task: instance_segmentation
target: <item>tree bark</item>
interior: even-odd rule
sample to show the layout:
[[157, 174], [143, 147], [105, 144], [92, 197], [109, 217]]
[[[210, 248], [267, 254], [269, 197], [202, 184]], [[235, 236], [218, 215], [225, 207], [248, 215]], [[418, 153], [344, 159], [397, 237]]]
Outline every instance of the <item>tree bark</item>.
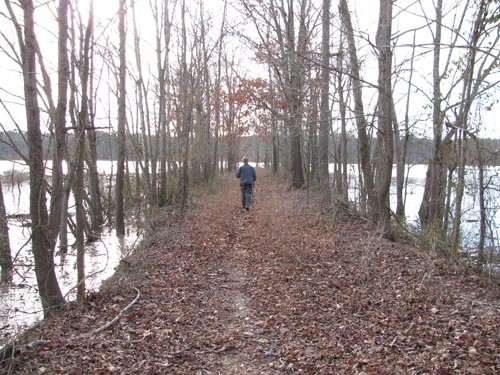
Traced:
[[307, 43], [307, 37], [306, 20], [308, 0], [302, 0], [299, 18], [300, 21], [297, 42], [295, 42], [294, 31], [294, 18], [293, 1], [290, 1], [287, 28], [287, 46], [291, 55], [290, 64], [290, 90], [289, 94], [290, 126], [290, 144], [291, 160], [292, 188], [303, 188], [305, 184], [303, 169], [302, 150], [302, 142], [301, 142], [304, 89], [305, 69], [305, 58]]
[[342, 173], [342, 192], [341, 197], [343, 202], [347, 204], [349, 199], [348, 192], [349, 192], [348, 175], [348, 162], [347, 139], [347, 124], [346, 117], [347, 105], [345, 101], [344, 93], [343, 74], [342, 75], [344, 53], [341, 42], [337, 58], [337, 66], [338, 70], [337, 77], [337, 90], [339, 98], [339, 106], [341, 126], [341, 151]]
[[0, 180], [0, 254], [1, 280], [2, 282], [10, 280], [12, 276], [13, 264], [11, 252], [10, 245], [8, 230], [8, 224], [5, 207], [3, 193], [2, 184]]
[[30, 214], [32, 222], [32, 247], [35, 264], [35, 270], [39, 292], [45, 316], [49, 316], [53, 310], [63, 305], [64, 300], [57, 281], [51, 243], [47, 235], [49, 223], [46, 202], [46, 189], [44, 173], [42, 137], [40, 126], [40, 111], [38, 103], [38, 93], [36, 71], [36, 59], [34, 17], [34, 6], [32, 0], [23, 0], [21, 4], [24, 16], [24, 43], [22, 50], [27, 127], [28, 131], [30, 182]]
[[394, 146], [393, 144], [392, 111], [392, 86], [391, 82], [392, 70], [392, 50], [391, 46], [392, 26], [392, 0], [380, 0], [380, 5], [379, 22], [377, 34], [377, 45], [379, 52], [379, 75], [378, 79], [379, 103], [378, 108], [379, 112], [377, 137], [382, 148], [379, 151], [379, 163], [377, 173], [377, 222], [379, 231], [385, 238], [394, 239], [394, 234], [391, 227], [391, 219], [389, 203], [389, 196], [392, 174]]
[[82, 94], [81, 107], [78, 119], [78, 127], [76, 133], [77, 146], [75, 162], [76, 174], [74, 190], [74, 194], [76, 211], [76, 223], [75, 234], [77, 249], [77, 299], [82, 302], [85, 297], [85, 237], [84, 239], [86, 221], [84, 208], [83, 204], [84, 200], [84, 170], [85, 148], [85, 133], [89, 123], [89, 95], [90, 55], [90, 43], [93, 31], [93, 2], [91, 1], [89, 13], [88, 23], [85, 34], [82, 60], [81, 81], [82, 86], [81, 89]]
[[376, 207], [376, 196], [374, 186], [373, 173], [371, 165], [371, 150], [370, 143], [367, 132], [367, 122], [364, 111], [362, 93], [362, 87], [360, 77], [360, 70], [352, 23], [348, 7], [346, 0], [340, 0], [339, 5], [339, 10], [346, 35], [351, 66], [351, 72], [354, 101], [354, 112], [358, 137], [358, 144], [360, 164], [363, 180], [363, 185], [366, 190], [366, 194], [368, 199], [368, 210], [373, 213]]
[[117, 167], [115, 190], [115, 229], [117, 235], [125, 235], [124, 203], [125, 171], [124, 169], [126, 148], [126, 136], [125, 131], [127, 118], [126, 120], [126, 33], [125, 26], [126, 8], [125, 6], [126, 0], [119, 0], [119, 36], [120, 40], [119, 51], [119, 75], [118, 79], [119, 83], [118, 114], [118, 121], [117, 144], [118, 148]]
[[466, 63], [466, 68], [464, 74], [463, 90], [461, 95], [462, 101], [458, 117], [457, 126], [459, 130], [460, 144], [457, 183], [454, 214], [451, 237], [451, 250], [452, 254], [457, 254], [460, 243], [460, 231], [462, 216], [462, 204], [465, 187], [465, 173], [467, 159], [468, 139], [469, 134], [468, 125], [468, 117], [474, 100], [473, 89], [474, 85], [480, 84], [479, 80], [474, 83], [474, 72], [476, 61], [478, 42], [481, 34], [484, 29], [485, 19], [488, 15], [487, 8], [487, 0], [481, 0], [475, 21], [471, 36], [472, 39], [468, 47], [468, 53]]
[[436, 27], [434, 35], [433, 66], [433, 125], [434, 147], [432, 160], [429, 162], [427, 175], [428, 179], [419, 211], [419, 217], [421, 222], [424, 227], [432, 228], [438, 232], [442, 232], [446, 228], [443, 228], [444, 202], [444, 197], [446, 189], [446, 172], [441, 147], [442, 143], [443, 123], [443, 113], [441, 109], [441, 101], [442, 103], [441, 90], [440, 61], [441, 53], [442, 17], [442, 0], [438, 0], [435, 8], [436, 16]]
[[53, 157], [52, 166], [52, 188], [50, 210], [50, 239], [52, 248], [55, 249], [57, 238], [60, 232], [63, 215], [63, 210], [67, 210], [67, 206], [64, 206], [64, 181], [63, 162], [67, 156], [66, 135], [66, 120], [68, 96], [69, 68], [68, 47], [67, 49], [68, 35], [68, 16], [69, 0], [60, 0], [58, 8], [58, 25], [59, 29], [58, 48], [58, 95], [56, 112], [55, 116]]
[[319, 181], [322, 200], [324, 205], [330, 205], [332, 198], [330, 185], [329, 166], [329, 134], [331, 113], [330, 112], [329, 87], [330, 83], [330, 71], [329, 67], [330, 63], [330, 8], [331, 4], [330, 0], [323, 0], [322, 23], [322, 40], [321, 63], [321, 89], [320, 112], [319, 143]]
[[[167, 87], [169, 63], [169, 47], [170, 41], [169, 0], [161, 4], [162, 10], [157, 14], [156, 37], [156, 51], [158, 75], [159, 94], [159, 112], [160, 134], [160, 182], [158, 198], [159, 207], [166, 206], [168, 198], [167, 181], [168, 140], [169, 136], [167, 130], [168, 115], [167, 110], [167, 103], [168, 89]], [[162, 47], [162, 41], [166, 44]]]
[[[400, 132], [394, 132], [395, 144], [395, 154], [397, 158], [396, 162], [397, 164], [397, 182], [396, 184], [397, 196], [396, 219], [402, 221], [405, 217], [405, 208], [406, 194], [404, 194], [405, 184], [405, 170], [408, 153], [408, 147], [410, 135], [409, 117], [411, 93], [411, 89], [413, 84], [413, 77], [415, 57], [416, 41], [416, 32], [414, 32], [413, 45], [408, 83], [408, 87], [406, 95], [406, 106], [404, 124], [404, 133], [401, 138]], [[396, 118], [396, 114], [394, 100], [392, 100], [393, 121], [395, 130], [398, 128], [398, 122]]]
[[[86, 160], [88, 172], [89, 206], [89, 211], [91, 222], [91, 229], [94, 233], [98, 233], [105, 221], [103, 212], [101, 187], [100, 186], [100, 178], [97, 166], [97, 144], [95, 120], [96, 114], [95, 104], [97, 99], [97, 91], [95, 94], [93, 89], [94, 73], [94, 34], [92, 29], [92, 41], [90, 44], [89, 56], [90, 62], [88, 90], [89, 96], [88, 108], [89, 110], [89, 126], [86, 132], [86, 143], [87, 145]], [[94, 4], [93, 0], [91, 0], [90, 6], [93, 12]], [[93, 20], [92, 25], [93, 28]]]
[[150, 125], [148, 119], [150, 115], [146, 115], [145, 107], [147, 104], [147, 93], [144, 86], [144, 81], [142, 69], [142, 58], [141, 53], [139, 33], [137, 25], [135, 5], [135, 0], [132, 4], [132, 13], [134, 33], [134, 48], [138, 75], [136, 83], [137, 102], [139, 115], [139, 124], [142, 144], [143, 160], [143, 173], [146, 189], [145, 187], [146, 202], [150, 205], [154, 205], [154, 193], [151, 180], [150, 169], [151, 150], [148, 135], [148, 129]]
[[181, 57], [181, 83], [182, 117], [182, 122], [181, 126], [182, 132], [182, 166], [180, 179], [181, 209], [183, 212], [187, 207], [189, 191], [189, 160], [190, 132], [192, 119], [193, 101], [192, 93], [189, 89], [190, 87], [188, 67], [187, 64], [187, 33], [185, 19], [185, 12], [186, 8], [185, 4], [185, 0], [182, 0], [182, 28]]

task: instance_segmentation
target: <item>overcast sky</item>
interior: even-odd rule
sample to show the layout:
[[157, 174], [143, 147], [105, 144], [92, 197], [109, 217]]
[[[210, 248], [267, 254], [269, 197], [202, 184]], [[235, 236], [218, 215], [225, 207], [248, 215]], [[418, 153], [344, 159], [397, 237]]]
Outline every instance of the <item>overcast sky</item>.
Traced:
[[[413, 33], [400, 33], [421, 26], [417, 34], [417, 44], [423, 44], [432, 42], [429, 28], [423, 26], [425, 22], [424, 11], [431, 19], [434, 15], [433, 0], [422, 0], [422, 7], [414, 0], [399, 0], [394, 2], [393, 35], [401, 35], [398, 39], [398, 47], [394, 49], [395, 65], [411, 55], [411, 48], [404, 45], [412, 43]], [[363, 62], [363, 77], [376, 85], [377, 75], [377, 61], [372, 47], [367, 41], [374, 42], [378, 18], [378, 1], [374, 0], [349, 0], [355, 29], [359, 31], [361, 38], [357, 39], [360, 58]], [[18, 66], [7, 60], [4, 56], [0, 56], [1, 84], [0, 96], [4, 102], [8, 103], [15, 113], [25, 114], [21, 108], [22, 98], [22, 77]], [[56, 72], [56, 40], [54, 36], [56, 22], [50, 13], [37, 10], [37, 33], [42, 45], [48, 69]], [[138, 27], [141, 34], [145, 65], [149, 62], [155, 63], [152, 53], [154, 42], [154, 30], [149, 7], [149, 0], [137, 0]], [[432, 55], [429, 48], [420, 48], [417, 53], [425, 53], [418, 58], [414, 73], [415, 85], [425, 93], [431, 94]], [[429, 100], [421, 93], [414, 92], [412, 96], [412, 117], [420, 119], [421, 133], [430, 128], [429, 117]], [[119, 0], [107, 1], [96, 0], [95, 5], [96, 22], [105, 25], [115, 16]], [[500, 115], [498, 104], [493, 111], [483, 113], [483, 135], [495, 137]], [[243, 71], [249, 76], [259, 71], [252, 60], [253, 52], [240, 47], [236, 53], [243, 65]], [[213, 16], [214, 31], [218, 29], [218, 20], [222, 12], [223, 0], [204, 1], [205, 10]], [[337, 13], [338, 1], [332, 0], [332, 47], [337, 48], [339, 20]], [[407, 85], [400, 79], [395, 88], [395, 96], [400, 108], [403, 108]], [[366, 108], [368, 113], [375, 107], [376, 91], [365, 89]], [[245, 22], [235, 10], [232, 4], [229, 8], [232, 23], [239, 26]], [[15, 41], [11, 25], [2, 18], [0, 29]], [[451, 20], [457, 1], [444, 0], [446, 13]], [[11, 123], [4, 110], [0, 109], [0, 121], [10, 129]], [[87, 17], [85, 6], [87, 0], [78, 0], [83, 19]], [[129, 45], [130, 66], [133, 66], [132, 43], [130, 38]], [[132, 24], [129, 20], [128, 37], [132, 37]], [[5, 12], [5, 4], [0, 2], [0, 11]], [[321, 0], [316, 0], [319, 9]], [[498, 92], [494, 92], [494, 97], [498, 98]], [[8, 92], [17, 94], [11, 96]], [[149, 52], [151, 58], [147, 58]], [[235, 44], [233, 39], [233, 49]]]

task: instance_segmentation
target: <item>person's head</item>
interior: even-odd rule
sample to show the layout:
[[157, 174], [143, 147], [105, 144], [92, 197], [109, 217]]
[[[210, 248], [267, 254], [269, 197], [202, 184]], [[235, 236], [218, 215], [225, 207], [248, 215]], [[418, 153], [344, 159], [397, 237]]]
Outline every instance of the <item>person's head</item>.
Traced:
[[248, 164], [248, 160], [249, 161], [247, 157], [245, 157], [244, 156], [243, 161], [244, 164]]

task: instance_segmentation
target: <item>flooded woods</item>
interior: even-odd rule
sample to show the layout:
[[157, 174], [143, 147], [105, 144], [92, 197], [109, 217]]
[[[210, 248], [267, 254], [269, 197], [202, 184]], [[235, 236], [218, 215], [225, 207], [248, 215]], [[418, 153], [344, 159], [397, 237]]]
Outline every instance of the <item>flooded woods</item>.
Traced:
[[[0, 161], [0, 173], [6, 210], [4, 218], [8, 228], [9, 241], [2, 241], [0, 245], [10, 245], [12, 268], [10, 272], [2, 266], [2, 284], [0, 284], [0, 320], [1, 324], [0, 345], [1, 346], [43, 317], [43, 310], [38, 292], [31, 241], [31, 221], [29, 213], [29, 185], [21, 162], [16, 163]], [[142, 218], [136, 213], [130, 212], [137, 220], [129, 216], [125, 237], [117, 237], [110, 226], [102, 226], [83, 242], [83, 252], [84, 260], [77, 261], [77, 246], [75, 227], [76, 212], [75, 201], [72, 197], [69, 201], [69, 227], [68, 244], [63, 248], [58, 240], [54, 257], [54, 270], [64, 298], [68, 301], [76, 300], [78, 286], [84, 284], [78, 282], [77, 272], [78, 264], [85, 265], [85, 284], [87, 293], [97, 290], [103, 281], [113, 274], [114, 270], [124, 256], [127, 256], [142, 238], [143, 226], [140, 222]], [[110, 163], [98, 162], [102, 180], [105, 176], [104, 171], [111, 170]]]
[[[130, 227], [133, 233], [149, 227], [160, 213], [178, 206], [188, 212], [193, 189], [210, 186], [225, 171], [233, 172], [242, 156], [258, 162], [261, 148], [266, 150], [264, 164], [286, 179], [290, 189], [306, 189], [308, 193], [323, 192], [326, 196], [318, 212], [336, 212], [353, 209], [368, 219], [385, 238], [398, 239], [395, 230], [401, 225], [412, 225], [418, 239], [436, 255], [458, 256], [467, 247], [465, 230], [473, 213], [480, 212], [479, 268], [489, 271], [498, 252], [498, 143], [486, 141], [498, 112], [495, 96], [500, 75], [500, 36], [496, 33], [500, 11], [498, 1], [459, 1], [450, 6], [441, 1], [429, 12], [418, 2], [365, 2], [340, 0], [337, 11], [328, 0], [311, 0], [276, 2], [238, 0], [232, 7], [224, 0], [214, 0], [210, 5], [182, 0], [136, 2], [130, 7], [124, 2], [5, 0], [0, 7], [6, 21], [0, 26], [0, 60], [10, 72], [0, 91], [1, 144], [8, 160], [23, 160], [29, 184], [3, 184], [4, 191], [11, 191], [3, 216], [0, 203], [0, 239], [10, 235], [10, 246], [0, 248], [2, 274], [7, 276], [12, 262], [14, 283], [35, 290], [45, 316], [66, 303], [68, 291], [77, 288], [79, 300], [83, 300], [90, 287], [93, 259], [100, 259], [102, 248], [92, 255], [91, 244], [105, 242], [107, 230], [115, 231], [112, 254], [122, 254], [120, 242]], [[29, 228], [9, 219], [10, 231], [3, 229], [9, 214], [29, 218]], [[76, 248], [78, 260], [74, 269], [63, 265]], [[427, 174], [412, 177], [408, 164], [427, 169]], [[15, 198], [24, 208], [10, 213], [8, 207]], [[419, 195], [411, 196], [412, 178], [418, 179]], [[391, 187], [394, 161], [397, 165], [397, 185]], [[108, 159], [103, 171], [98, 165]], [[375, 35], [375, 43], [365, 35]]]

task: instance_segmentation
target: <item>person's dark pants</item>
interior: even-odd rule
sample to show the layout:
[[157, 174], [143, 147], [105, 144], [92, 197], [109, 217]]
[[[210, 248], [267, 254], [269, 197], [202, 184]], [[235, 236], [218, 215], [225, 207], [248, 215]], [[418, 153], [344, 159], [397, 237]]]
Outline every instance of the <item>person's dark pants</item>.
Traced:
[[243, 184], [241, 185], [242, 199], [242, 207], [248, 209], [250, 206], [252, 198], [252, 193], [253, 185], [251, 184]]

